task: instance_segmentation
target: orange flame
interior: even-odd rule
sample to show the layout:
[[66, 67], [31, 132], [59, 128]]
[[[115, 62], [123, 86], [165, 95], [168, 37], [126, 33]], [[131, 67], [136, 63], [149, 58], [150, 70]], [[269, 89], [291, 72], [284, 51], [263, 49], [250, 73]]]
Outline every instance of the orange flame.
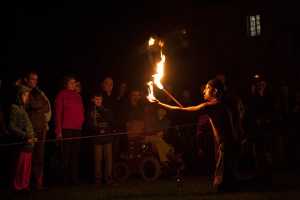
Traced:
[[160, 81], [164, 74], [164, 67], [165, 57], [161, 52], [161, 62], [157, 63], [157, 74], [153, 75], [154, 79], [154, 83], [156, 84], [159, 89], [163, 89], [163, 86]]
[[146, 97], [150, 102], [154, 102], [156, 99], [153, 92], [153, 83], [154, 82], [150, 81], [147, 83], [149, 87], [148, 90], [148, 95]]
[[[165, 56], [162, 52], [162, 48], [164, 44], [162, 41], [158, 41], [158, 44], [154, 38], [150, 37], [149, 42], [149, 46], [155, 45], [157, 43], [160, 47], [160, 53], [161, 61], [156, 64], [157, 66], [157, 70], [156, 68], [157, 73], [151, 76], [154, 78], [154, 82], [159, 89], [163, 89], [163, 86], [160, 81], [164, 74], [164, 70]], [[149, 87], [148, 91], [149, 93], [147, 97], [149, 101], [154, 101], [152, 100], [156, 99], [154, 95], [153, 88], [153, 82], [151, 81], [149, 82], [148, 83]]]

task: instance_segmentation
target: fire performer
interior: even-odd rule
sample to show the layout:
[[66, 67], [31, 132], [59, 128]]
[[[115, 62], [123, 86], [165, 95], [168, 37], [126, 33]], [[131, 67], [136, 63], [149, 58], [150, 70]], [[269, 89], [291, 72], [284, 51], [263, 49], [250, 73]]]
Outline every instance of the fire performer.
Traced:
[[156, 102], [160, 105], [173, 110], [193, 111], [197, 111], [201, 115], [207, 116], [212, 126], [213, 131], [216, 145], [217, 146], [216, 159], [216, 165], [214, 179], [214, 186], [218, 191], [225, 190], [230, 190], [235, 188], [237, 175], [237, 166], [240, 155], [241, 149], [240, 141], [239, 136], [239, 132], [237, 128], [238, 123], [237, 112], [233, 104], [226, 95], [224, 91], [224, 85], [220, 80], [212, 79], [207, 83], [205, 88], [203, 92], [204, 98], [207, 102], [202, 103], [198, 105], [194, 106], [187, 107], [173, 106], [161, 102], [155, 98], [147, 98], [151, 102]]

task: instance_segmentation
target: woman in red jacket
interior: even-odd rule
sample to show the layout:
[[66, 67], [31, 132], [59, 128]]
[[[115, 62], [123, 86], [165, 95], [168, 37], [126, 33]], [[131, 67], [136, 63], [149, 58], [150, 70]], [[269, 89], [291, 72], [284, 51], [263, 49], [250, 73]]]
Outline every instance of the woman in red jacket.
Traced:
[[61, 140], [62, 149], [62, 161], [63, 171], [62, 184], [68, 184], [69, 182], [74, 185], [78, 184], [78, 162], [80, 143], [80, 139], [73, 139], [81, 136], [82, 131], [82, 127], [84, 119], [84, 107], [81, 95], [75, 91], [76, 87], [76, 79], [74, 75], [68, 75], [63, 78], [63, 84], [65, 88], [63, 89], [56, 95], [54, 103], [55, 111], [54, 121], [55, 127], [56, 138]]

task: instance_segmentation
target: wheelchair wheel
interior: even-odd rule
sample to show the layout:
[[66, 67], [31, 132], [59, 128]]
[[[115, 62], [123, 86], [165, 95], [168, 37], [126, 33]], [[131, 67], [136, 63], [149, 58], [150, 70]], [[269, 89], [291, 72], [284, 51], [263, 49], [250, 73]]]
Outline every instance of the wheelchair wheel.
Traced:
[[118, 180], [122, 181], [125, 180], [129, 178], [131, 174], [130, 169], [127, 163], [123, 161], [121, 161], [117, 163], [114, 170], [114, 177]]
[[140, 173], [143, 179], [150, 181], [151, 181], [155, 180], [159, 178], [161, 174], [161, 169], [160, 164], [156, 158], [154, 157], [146, 157], [142, 160], [141, 161], [139, 167]]

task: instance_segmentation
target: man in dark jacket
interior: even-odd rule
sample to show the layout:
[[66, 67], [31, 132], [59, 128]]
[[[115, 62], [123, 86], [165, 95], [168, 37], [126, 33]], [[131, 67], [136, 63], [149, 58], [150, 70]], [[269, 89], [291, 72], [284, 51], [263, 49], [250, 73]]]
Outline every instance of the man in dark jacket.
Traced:
[[[48, 125], [47, 125], [51, 115], [50, 103], [44, 92], [38, 89], [37, 86], [38, 76], [36, 72], [31, 71], [25, 76], [24, 80], [28, 88], [30, 89], [29, 102], [28, 106], [26, 110], [30, 119], [35, 132], [37, 136], [37, 142], [34, 149], [33, 153], [32, 162], [32, 173], [31, 188], [35, 190], [44, 190], [43, 183], [43, 179], [44, 157], [44, 150], [46, 134], [47, 129]], [[46, 113], [48, 117], [46, 119]]]

